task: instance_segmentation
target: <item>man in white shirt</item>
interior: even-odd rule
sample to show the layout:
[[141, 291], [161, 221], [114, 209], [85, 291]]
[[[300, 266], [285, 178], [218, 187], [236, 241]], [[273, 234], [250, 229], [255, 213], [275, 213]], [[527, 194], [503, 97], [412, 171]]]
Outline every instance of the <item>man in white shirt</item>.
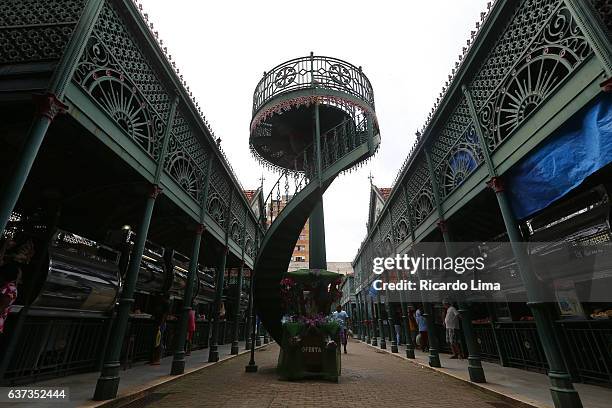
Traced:
[[348, 321], [349, 317], [346, 311], [342, 310], [341, 305], [338, 305], [335, 312], [334, 311], [331, 317], [337, 321], [340, 327], [340, 336], [344, 351], [345, 355], [347, 352], [347, 335]]
[[450, 345], [453, 355], [449, 358], [456, 359], [460, 357], [460, 353], [459, 338], [460, 335], [459, 330], [460, 327], [459, 322], [460, 315], [456, 308], [447, 300], [445, 300], [444, 305], [446, 309], [446, 314], [444, 322], [446, 330], [446, 342]]

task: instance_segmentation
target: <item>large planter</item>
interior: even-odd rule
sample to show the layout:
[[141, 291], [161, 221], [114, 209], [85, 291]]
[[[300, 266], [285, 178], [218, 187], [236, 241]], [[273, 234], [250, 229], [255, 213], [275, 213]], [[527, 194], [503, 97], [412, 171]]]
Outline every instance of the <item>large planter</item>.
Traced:
[[281, 379], [294, 381], [309, 378], [317, 378], [337, 382], [341, 372], [341, 362], [340, 345], [337, 326], [329, 325], [322, 327], [313, 326], [308, 328], [298, 323], [283, 324], [283, 333], [277, 370]]

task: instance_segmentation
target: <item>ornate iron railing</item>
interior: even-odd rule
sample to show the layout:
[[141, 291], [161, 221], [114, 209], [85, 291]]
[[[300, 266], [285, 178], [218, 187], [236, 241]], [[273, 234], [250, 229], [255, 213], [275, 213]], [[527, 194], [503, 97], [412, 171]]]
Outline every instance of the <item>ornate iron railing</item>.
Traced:
[[357, 124], [351, 119], [346, 120], [327, 131], [321, 139], [321, 151], [322, 169], [325, 170], [347, 154], [355, 149], [367, 141], [367, 118], [363, 117]]
[[300, 191], [311, 181], [305, 173], [295, 172], [289, 173], [291, 172], [285, 169], [271, 189], [265, 201], [264, 206], [266, 213], [267, 226], [271, 225], [288, 203]]
[[360, 68], [339, 59], [321, 56], [315, 56], [311, 54], [309, 57], [303, 57], [290, 60], [283, 63], [266, 72], [256, 87], [253, 99], [253, 115], [272, 98], [284, 93], [300, 89], [320, 87], [341, 91], [357, 97], [364, 101], [374, 108], [374, 96], [371, 84]]

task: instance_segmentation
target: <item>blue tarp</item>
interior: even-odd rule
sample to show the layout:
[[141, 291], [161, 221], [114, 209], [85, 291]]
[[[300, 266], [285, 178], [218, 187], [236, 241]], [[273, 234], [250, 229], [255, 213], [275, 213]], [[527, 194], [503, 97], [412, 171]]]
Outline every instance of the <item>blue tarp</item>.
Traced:
[[506, 180], [509, 195], [516, 218], [522, 219], [546, 207], [582, 183], [586, 178], [612, 161], [612, 94], [602, 94], [598, 98], [576, 114], [540, 146], [533, 150], [507, 173]]

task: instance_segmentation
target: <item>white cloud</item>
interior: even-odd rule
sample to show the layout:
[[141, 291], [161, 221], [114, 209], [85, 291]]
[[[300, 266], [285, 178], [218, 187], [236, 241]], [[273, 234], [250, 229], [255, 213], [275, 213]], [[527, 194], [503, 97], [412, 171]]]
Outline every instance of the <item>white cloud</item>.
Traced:
[[[252, 93], [263, 72], [288, 59], [307, 55], [311, 50], [317, 55], [333, 56], [361, 66], [374, 87], [377, 114], [381, 129], [382, 144], [378, 154], [368, 165], [353, 173], [337, 178], [324, 196], [325, 210], [328, 261], [351, 261], [365, 235], [369, 194], [368, 174], [372, 172], [375, 184], [381, 187], [390, 186], [414, 139], [414, 131], [422, 125], [481, 12], [486, 9], [486, 0], [389, 1], [313, 0], [306, 2], [274, 1], [252, 1], [246, 2], [178, 0], [142, 0], [143, 10], [148, 14], [211, 124], [244, 187], [257, 187], [263, 170], [249, 154], [248, 143], [251, 114]], [[268, 188], [278, 177], [269, 173], [265, 178]]]

